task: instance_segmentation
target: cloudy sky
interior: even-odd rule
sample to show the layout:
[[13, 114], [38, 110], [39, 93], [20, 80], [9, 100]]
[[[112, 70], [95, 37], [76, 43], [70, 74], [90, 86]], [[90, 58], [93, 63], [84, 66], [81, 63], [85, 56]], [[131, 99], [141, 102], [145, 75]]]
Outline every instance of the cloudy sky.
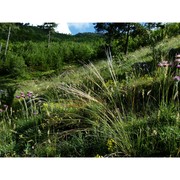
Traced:
[[95, 32], [94, 26], [93, 23], [58, 23], [58, 27], [56, 29], [57, 32], [62, 33], [68, 34], [72, 34], [74, 35], [78, 33], [89, 32]]
[[[61, 23], [56, 22], [54, 23], [58, 24], [57, 28], [54, 30], [57, 32], [66, 34], [70, 34], [74, 35], [79, 33], [90, 32], [95, 32], [94, 26], [93, 23], [86, 23], [82, 22], [78, 23], [77, 22], [75, 23], [59, 22]], [[37, 25], [41, 25], [45, 22], [37, 22], [31, 21], [31, 22], [27, 22], [30, 23], [30, 25], [37, 26]], [[26, 22], [25, 22], [22, 23], [28, 23]]]

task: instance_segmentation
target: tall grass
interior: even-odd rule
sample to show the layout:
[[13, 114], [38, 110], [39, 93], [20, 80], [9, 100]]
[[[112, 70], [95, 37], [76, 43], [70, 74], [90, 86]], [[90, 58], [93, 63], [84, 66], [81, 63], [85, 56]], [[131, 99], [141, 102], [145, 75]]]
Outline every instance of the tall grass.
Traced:
[[[106, 52], [107, 60], [96, 63], [88, 63], [81, 67], [75, 68], [70, 67], [70, 69], [60, 75], [47, 79], [28, 81], [21, 84], [16, 92], [17, 97], [14, 98], [11, 109], [5, 109], [1, 103], [0, 121], [1, 125], [0, 134], [2, 141], [0, 141], [0, 156], [15, 156], [32, 157], [36, 156], [40, 157], [44, 156], [65, 157], [93, 157], [97, 156], [110, 157], [162, 157], [179, 156], [180, 138], [179, 130], [180, 126], [179, 107], [179, 81], [174, 82], [172, 71], [167, 68], [159, 68], [153, 64], [153, 53], [147, 47], [144, 53], [141, 49], [140, 56], [137, 52], [121, 59], [117, 63], [112, 57], [111, 52]], [[142, 66], [135, 66], [136, 63], [145, 63], [148, 61], [147, 67], [154, 66], [145, 72]], [[33, 94], [20, 92], [29, 90], [33, 91]], [[156, 56], [156, 62], [160, 62], [159, 56]], [[139, 67], [143, 70], [138, 69]]]
[[[107, 53], [107, 70], [109, 74], [109, 79], [104, 78], [103, 74], [91, 63], [85, 67], [91, 72], [91, 76], [87, 76], [84, 84], [80, 86], [77, 86], [61, 84], [59, 88], [69, 94], [71, 98], [76, 98], [86, 104], [85, 108], [81, 110], [88, 112], [88, 121], [92, 126], [93, 132], [98, 138], [99, 135], [105, 139], [108, 152], [107, 154], [100, 154], [106, 156], [161, 156], [161, 150], [162, 152], [162, 156], [167, 154], [174, 156], [177, 149], [173, 152], [166, 149], [166, 154], [162, 149], [165, 145], [164, 140], [161, 135], [165, 130], [169, 126], [175, 127], [179, 120], [178, 105], [176, 100], [175, 107], [168, 103], [177, 95], [178, 89], [176, 89], [176, 92], [171, 90], [174, 88], [172, 77], [166, 72], [161, 73], [160, 77], [150, 77], [150, 85], [147, 84], [147, 78], [137, 77], [136, 74], [130, 77], [131, 85], [129, 80], [125, 84], [123, 79], [118, 79], [117, 72], [117, 68], [114, 68], [113, 60], [111, 54]], [[160, 110], [154, 112], [150, 110], [154, 106]], [[173, 141], [174, 145], [178, 147], [179, 139]], [[138, 115], [136, 106], [142, 106], [139, 110], [140, 114]], [[133, 85], [137, 78], [139, 78], [136, 87]], [[171, 111], [166, 111], [167, 109], [173, 107]], [[175, 134], [178, 133], [176, 127]], [[158, 143], [162, 144], [159, 147]], [[141, 78], [143, 81], [139, 81]], [[155, 83], [152, 83], [154, 79]], [[160, 143], [161, 140], [164, 143]]]
[[[96, 67], [91, 63], [85, 67], [93, 74], [87, 77], [87, 84], [83, 85], [82, 89], [77, 87], [73, 87], [73, 85], [67, 86], [63, 84], [60, 85], [59, 88], [67, 93], [72, 95], [72, 96], [81, 100], [86, 103], [85, 110], [89, 112], [89, 117], [88, 122], [92, 125], [93, 133], [98, 133], [105, 138], [107, 142], [107, 146], [113, 142], [113, 147], [109, 147], [110, 154], [115, 146], [116, 151], [112, 153], [123, 156], [131, 156], [133, 153], [130, 136], [126, 130], [125, 126], [126, 120], [126, 114], [125, 114], [123, 105], [121, 102], [121, 111], [117, 102], [121, 100], [121, 92], [118, 86], [118, 82], [115, 71], [111, 54], [107, 53], [108, 60], [107, 62], [108, 72], [109, 70], [111, 84], [113, 84], [112, 89], [108, 84]], [[114, 94], [114, 90], [117, 94], [116, 95], [119, 99], [115, 99]], [[99, 92], [96, 92], [97, 88]], [[111, 105], [108, 104], [110, 101]]]

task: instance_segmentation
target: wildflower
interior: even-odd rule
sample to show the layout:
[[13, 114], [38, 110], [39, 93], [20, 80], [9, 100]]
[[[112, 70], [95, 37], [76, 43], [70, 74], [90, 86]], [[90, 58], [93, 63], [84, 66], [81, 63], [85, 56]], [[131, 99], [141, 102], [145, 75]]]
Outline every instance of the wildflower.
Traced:
[[114, 139], [110, 138], [112, 139], [108, 139], [107, 144], [108, 150], [109, 152], [113, 152], [115, 147], [116, 141], [115, 143]]
[[3, 105], [3, 106], [5, 109], [6, 111], [8, 109], [8, 105], [4, 104], [6, 105]]
[[43, 106], [44, 108], [48, 108], [48, 104], [47, 103], [43, 103]]
[[28, 90], [27, 95], [30, 99], [31, 98], [33, 93], [29, 91]]
[[28, 91], [27, 93], [32, 95], [33, 93], [34, 92]]
[[157, 131], [155, 130], [153, 130], [152, 135], [155, 136], [157, 135]]
[[24, 92], [19, 93], [21, 94], [21, 97], [25, 98]]
[[180, 63], [180, 59], [175, 59], [175, 62]]
[[99, 158], [101, 158], [104, 157], [98, 154], [94, 157]]
[[17, 99], [20, 99], [22, 97], [20, 96], [16, 96]]
[[173, 65], [167, 62], [169, 61], [163, 61], [159, 63], [158, 66], [161, 67], [166, 67], [171, 66]]
[[179, 69], [180, 67], [180, 65], [175, 66]]
[[176, 56], [176, 58], [180, 58], [180, 54], [176, 54], [175, 58]]
[[177, 81], [180, 81], [180, 76], [175, 76], [173, 79]]

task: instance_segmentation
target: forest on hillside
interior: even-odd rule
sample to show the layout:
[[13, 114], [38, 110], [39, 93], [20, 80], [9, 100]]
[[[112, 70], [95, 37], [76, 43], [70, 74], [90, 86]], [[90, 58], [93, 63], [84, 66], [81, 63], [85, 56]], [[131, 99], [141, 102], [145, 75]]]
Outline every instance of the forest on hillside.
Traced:
[[99, 59], [106, 58], [106, 54], [105, 51], [110, 48], [110, 50], [113, 56], [119, 57], [123, 54], [127, 54], [128, 52], [132, 52], [142, 47], [148, 46], [152, 46], [163, 39], [178, 35], [180, 30], [180, 23], [93, 23], [97, 33], [80, 33], [76, 35], [69, 35], [57, 33], [54, 31], [55, 23], [45, 23], [42, 25], [36, 26], [32, 26], [27, 23], [0, 23], [0, 75], [12, 75], [16, 78], [22, 76], [23, 78], [32, 72], [37, 71], [46, 71], [53, 70], [58, 72], [63, 69], [64, 64], [80, 64], [87, 63], [91, 61], [98, 61]]

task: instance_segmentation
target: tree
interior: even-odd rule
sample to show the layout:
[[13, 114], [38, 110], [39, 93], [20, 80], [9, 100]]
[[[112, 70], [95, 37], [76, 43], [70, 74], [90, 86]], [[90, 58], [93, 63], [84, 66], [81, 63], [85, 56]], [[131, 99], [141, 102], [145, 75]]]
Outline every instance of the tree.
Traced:
[[166, 36], [166, 23], [154, 22], [153, 23], [151, 22], [149, 23], [145, 23], [143, 24], [147, 32], [148, 36], [148, 44], [152, 45], [165, 38]]
[[45, 22], [47, 23], [43, 23], [43, 25], [37, 26], [40, 28], [48, 32], [48, 48], [50, 45], [51, 37], [51, 33], [55, 32], [55, 28], [59, 25], [53, 22]]
[[112, 40], [117, 39], [118, 39], [121, 46], [123, 48], [124, 54], [126, 54], [128, 53], [129, 41], [130, 36], [133, 38], [137, 36], [140, 33], [144, 32], [144, 30], [143, 26], [139, 23], [95, 23], [95, 28], [97, 32], [102, 33], [106, 36], [106, 41], [109, 46], [111, 46], [111, 44]]
[[8, 35], [6, 43], [6, 46], [4, 56], [6, 56], [8, 48], [9, 42], [11, 31], [11, 26], [9, 26]]
[[[14, 29], [12, 30], [17, 30], [18, 28], [15, 23], [3, 23], [2, 25], [1, 23], [0, 30], [2, 33], [3, 31], [5, 32], [1, 34], [7, 33], [8, 30], [7, 41], [6, 39], [6, 44], [4, 52], [4, 56], [3, 54], [2, 58], [4, 62], [6, 60], [6, 56], [8, 51], [9, 42], [10, 40], [11, 30]], [[1, 45], [1, 51], [2, 49], [2, 43]]]

